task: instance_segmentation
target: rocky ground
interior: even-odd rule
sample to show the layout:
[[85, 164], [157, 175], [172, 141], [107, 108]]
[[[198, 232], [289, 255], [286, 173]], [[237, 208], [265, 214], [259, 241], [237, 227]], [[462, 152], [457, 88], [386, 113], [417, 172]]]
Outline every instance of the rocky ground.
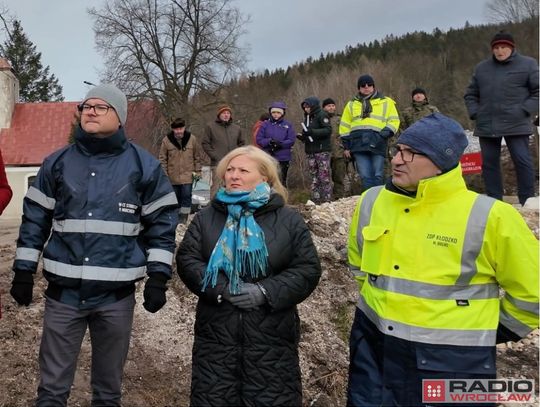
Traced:
[[[323, 265], [323, 275], [319, 285], [311, 297], [299, 306], [302, 336], [300, 350], [304, 392], [304, 407], [343, 407], [348, 361], [346, 341], [357, 296], [356, 289], [346, 263], [346, 234], [356, 198], [347, 198], [330, 204], [299, 207], [311, 230]], [[156, 314], [150, 314], [142, 308], [142, 285], [138, 290], [132, 343], [125, 371], [123, 403], [127, 407], [180, 407], [188, 405], [195, 300], [175, 275], [171, 285], [166, 306]], [[41, 276], [36, 278], [34, 302], [28, 307], [18, 307], [8, 294], [11, 276], [10, 267], [14, 256], [18, 222], [0, 219], [0, 292], [2, 300], [2, 318], [0, 322], [0, 407], [26, 407], [32, 405], [37, 385], [37, 357], [41, 328], [45, 282]], [[499, 346], [499, 377], [534, 378], [538, 390], [538, 331], [518, 343]], [[73, 388], [69, 402], [70, 406], [90, 406], [90, 348], [87, 336], [83, 345]], [[527, 211], [522, 213], [538, 238], [538, 211]], [[186, 229], [179, 225], [178, 234], [179, 240]]]

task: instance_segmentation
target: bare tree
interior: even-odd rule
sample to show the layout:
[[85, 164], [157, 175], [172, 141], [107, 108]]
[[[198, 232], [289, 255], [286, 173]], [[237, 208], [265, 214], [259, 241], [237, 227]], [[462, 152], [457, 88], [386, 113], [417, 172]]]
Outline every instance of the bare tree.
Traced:
[[539, 0], [490, 0], [485, 6], [487, 18], [491, 21], [496, 23], [519, 22], [531, 18], [538, 18], [539, 12]]
[[239, 38], [244, 32], [244, 25], [250, 20], [227, 0], [117, 0], [107, 3], [99, 10], [92, 8], [87, 10], [94, 20], [94, 29], [98, 51], [104, 56], [106, 68], [105, 77], [114, 82], [132, 96], [151, 98], [159, 103], [163, 113], [169, 118], [186, 107], [189, 97], [200, 89], [215, 89], [238, 73], [244, 64], [247, 51], [239, 45]]

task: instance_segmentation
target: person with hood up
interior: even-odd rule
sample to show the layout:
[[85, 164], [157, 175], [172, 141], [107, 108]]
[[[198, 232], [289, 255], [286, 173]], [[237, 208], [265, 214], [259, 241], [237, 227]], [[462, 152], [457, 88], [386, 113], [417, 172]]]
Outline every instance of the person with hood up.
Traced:
[[284, 102], [278, 101], [272, 103], [269, 108], [270, 117], [267, 121], [263, 122], [257, 134], [256, 139], [258, 145], [265, 151], [275, 158], [279, 162], [280, 168], [280, 179], [282, 184], [286, 186], [287, 175], [292, 155], [291, 151], [296, 139], [295, 131], [292, 124], [284, 118], [287, 108]]
[[185, 224], [191, 211], [193, 179], [201, 179], [202, 153], [201, 148], [195, 136], [187, 129], [185, 120], [181, 118], [177, 118], [171, 124], [171, 130], [163, 140], [160, 148], [159, 157], [163, 170], [168, 177], [173, 187], [180, 206], [179, 211], [179, 223]]
[[436, 112], [439, 112], [438, 108], [430, 104], [428, 100], [427, 95], [425, 90], [419, 87], [413, 89], [411, 95], [411, 105], [404, 109], [402, 113], [401, 128], [402, 131], [406, 129], [410, 126], [415, 122], [424, 117]]
[[302, 133], [297, 134], [298, 139], [304, 143], [311, 177], [311, 199], [316, 203], [330, 202], [332, 198], [331, 167], [330, 161], [332, 148], [332, 143], [331, 139], [332, 129], [330, 119], [325, 111], [321, 109], [319, 98], [312, 96], [307, 98], [301, 103], [301, 107], [304, 112], [304, 119], [302, 123]]
[[357, 84], [358, 94], [346, 104], [342, 114], [339, 129], [339, 133], [343, 141], [346, 157], [354, 157], [358, 173], [361, 179], [363, 189], [366, 190], [374, 186], [384, 184], [384, 168], [387, 151], [388, 140], [397, 132], [400, 122], [394, 100], [385, 96], [376, 88], [373, 77], [367, 74], [359, 77]]
[[179, 276], [189, 289], [198, 296], [194, 330], [190, 405], [220, 407], [277, 406], [302, 407], [302, 389], [298, 350], [301, 326], [296, 305], [308, 298], [318, 283], [321, 273], [321, 265], [308, 228], [302, 216], [294, 209], [286, 205], [287, 191], [279, 181], [277, 161], [258, 147], [246, 146], [233, 150], [222, 159], [217, 168], [217, 172], [224, 185], [215, 195], [210, 205], [198, 212], [189, 226], [179, 247], [176, 258]]
[[220, 186], [220, 180], [216, 176], [216, 168], [217, 164], [227, 153], [240, 146], [246, 145], [246, 141], [242, 134], [241, 128], [233, 122], [231, 106], [225, 105], [218, 108], [217, 115], [215, 120], [207, 124], [201, 143], [203, 149], [210, 159], [210, 163], [212, 175], [211, 196], [213, 196]]

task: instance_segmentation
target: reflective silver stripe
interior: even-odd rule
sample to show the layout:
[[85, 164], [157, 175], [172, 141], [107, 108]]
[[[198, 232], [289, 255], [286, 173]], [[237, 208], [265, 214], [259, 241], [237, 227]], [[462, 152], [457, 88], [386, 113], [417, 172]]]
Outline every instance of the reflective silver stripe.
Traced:
[[379, 132], [381, 131], [381, 128], [374, 125], [358, 124], [360, 125], [353, 126], [351, 129], [351, 131], [356, 130], [373, 130]]
[[386, 109], [384, 109], [382, 115], [376, 115], [372, 113], [370, 114], [369, 118], [371, 119], [378, 120], [384, 123], [387, 119], [386, 118]]
[[179, 211], [180, 214], [188, 214], [188, 216], [191, 212], [191, 207], [181, 207]]
[[364, 298], [361, 295], [357, 305], [376, 326], [384, 334], [389, 335], [410, 341], [433, 344], [445, 344], [463, 346], [494, 346], [496, 342], [496, 330], [464, 330], [452, 329], [430, 328], [419, 327], [379, 317], [374, 310], [369, 307], [365, 302]]
[[349, 269], [353, 274], [356, 277], [365, 277], [366, 275], [366, 273], [362, 271], [357, 267], [353, 265], [349, 264]]
[[384, 186], [377, 186], [369, 189], [365, 192], [361, 203], [359, 217], [358, 216], [357, 239], [358, 251], [361, 255], [363, 248], [363, 236], [362, 232], [363, 228], [369, 224], [374, 203], [380, 192], [383, 190]]
[[108, 281], [130, 281], [144, 277], [147, 268], [144, 266], [132, 268], [112, 268], [96, 266], [80, 266], [67, 264], [44, 258], [43, 263], [45, 271], [61, 276], [78, 279]]
[[163, 207], [171, 205], [177, 205], [178, 203], [176, 196], [174, 192], [170, 192], [169, 194], [165, 195], [158, 199], [146, 205], [142, 205], [142, 216], [146, 216]]
[[343, 121], [341, 121], [339, 125], [340, 127], [344, 127], [349, 128], [352, 126], [350, 124], [346, 123]]
[[522, 310], [532, 313], [536, 315], [539, 315], [539, 303], [535, 302], [531, 302], [517, 299], [513, 297], [508, 293], [506, 292], [505, 294], [505, 298], [511, 303], [519, 309]]
[[452, 285], [451, 286], [434, 284], [414, 281], [381, 275], [374, 279], [368, 278], [369, 284], [372, 286], [382, 290], [418, 297], [437, 300], [454, 299], [490, 299], [499, 297], [499, 290], [498, 285], [494, 283], [469, 285], [464, 287]]
[[531, 328], [511, 315], [503, 308], [501, 308], [499, 319], [499, 322], [506, 327], [516, 334], [521, 337], [525, 337], [528, 333], [532, 331], [532, 328]]
[[468, 285], [473, 278], [477, 273], [476, 260], [480, 253], [484, 239], [484, 235], [487, 222], [490, 211], [495, 201], [494, 199], [483, 195], [478, 195], [469, 214], [465, 233], [463, 243], [461, 259], [461, 270], [460, 275], [456, 281], [456, 285], [464, 286]]
[[52, 226], [54, 231], [66, 233], [95, 233], [122, 236], [138, 236], [143, 226], [139, 223], [129, 223], [113, 221], [76, 219], [68, 219], [59, 221], [53, 220]]
[[147, 253], [148, 253], [147, 261], [149, 262], [151, 261], [155, 261], [167, 264], [168, 265], [172, 265], [173, 255], [174, 254], [170, 252], [162, 249], [148, 249]]
[[31, 248], [20, 247], [16, 249], [15, 261], [16, 260], [22, 260], [29, 261], [38, 262], [41, 251]]
[[27, 192], [26, 197], [42, 206], [43, 207], [50, 210], [54, 209], [56, 203], [55, 199], [47, 196], [42, 192], [35, 187], [31, 186]]
[[386, 126], [392, 130], [395, 134], [397, 132], [397, 128], [395, 127], [390, 123], [389, 122], [393, 120], [398, 122], [399, 118], [398, 116], [390, 116], [387, 118], [387, 122]]

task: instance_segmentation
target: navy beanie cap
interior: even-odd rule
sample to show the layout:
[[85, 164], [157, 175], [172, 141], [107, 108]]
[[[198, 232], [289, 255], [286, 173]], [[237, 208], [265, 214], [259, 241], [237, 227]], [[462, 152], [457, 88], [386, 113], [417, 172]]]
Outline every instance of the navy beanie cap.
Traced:
[[363, 86], [367, 85], [371, 85], [373, 86], [375, 85], [374, 80], [372, 76], [365, 74], [367, 75], [364, 75], [360, 76], [357, 82], [357, 87], [358, 89]]
[[451, 170], [458, 164], [463, 153], [468, 144], [468, 141], [463, 128], [458, 122], [440, 113], [433, 113], [417, 121], [403, 132], [399, 137], [397, 142], [408, 146], [415, 150], [424, 154], [439, 168], [444, 172]]

